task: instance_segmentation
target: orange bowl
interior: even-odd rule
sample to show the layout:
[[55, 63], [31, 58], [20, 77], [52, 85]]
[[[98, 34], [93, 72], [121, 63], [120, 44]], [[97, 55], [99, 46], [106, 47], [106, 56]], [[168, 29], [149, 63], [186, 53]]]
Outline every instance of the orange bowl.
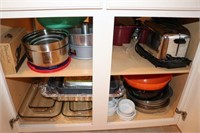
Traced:
[[143, 90], [159, 90], [165, 87], [171, 79], [172, 78], [172, 74], [157, 74], [155, 75], [130, 75], [124, 76], [124, 78], [128, 85], [132, 86], [131, 87]]

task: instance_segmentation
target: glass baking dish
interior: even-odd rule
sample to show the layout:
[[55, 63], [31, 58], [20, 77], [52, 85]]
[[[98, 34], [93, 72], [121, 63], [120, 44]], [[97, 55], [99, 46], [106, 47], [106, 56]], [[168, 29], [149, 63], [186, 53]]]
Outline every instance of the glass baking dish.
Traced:
[[35, 85], [33, 86], [37, 86], [33, 88], [35, 89], [31, 89], [29, 93], [33, 93], [28, 106], [34, 111], [38, 111], [36, 112], [43, 111], [48, 111], [48, 110], [53, 108], [54, 107], [56, 102], [54, 102], [56, 101], [50, 98], [47, 98], [42, 96], [39, 88], [39, 82], [38, 85]]
[[[79, 80], [63, 80], [63, 78], [60, 78], [62, 79], [58, 81], [50, 79], [49, 80], [47, 83], [45, 83], [40, 85], [41, 90], [41, 94], [45, 97], [48, 97], [58, 101], [92, 101], [92, 82], [86, 81], [82, 82]], [[123, 96], [124, 92], [124, 88], [122, 84], [121, 86], [119, 79], [111, 78], [110, 87], [110, 92], [109, 97], [119, 97]], [[49, 81], [50, 81], [52, 82], [50, 84]]]
[[[18, 114], [23, 120], [53, 120], [53, 118], [55, 118], [62, 113], [61, 112], [61, 111], [63, 103], [61, 102], [54, 101], [54, 103], [48, 100], [47, 100], [40, 95], [39, 94], [38, 83], [33, 83], [30, 87], [28, 92], [23, 101], [22, 105], [20, 107]], [[45, 105], [45, 100], [48, 104], [46, 106], [42, 107], [42, 105]], [[30, 107], [31, 104], [31, 109]], [[38, 100], [35, 100], [36, 99]], [[50, 105], [52, 106], [49, 106]]]
[[66, 117], [92, 117], [92, 102], [84, 102], [86, 101], [82, 102], [82, 101], [80, 102], [64, 102], [64, 105], [62, 110], [62, 114]]

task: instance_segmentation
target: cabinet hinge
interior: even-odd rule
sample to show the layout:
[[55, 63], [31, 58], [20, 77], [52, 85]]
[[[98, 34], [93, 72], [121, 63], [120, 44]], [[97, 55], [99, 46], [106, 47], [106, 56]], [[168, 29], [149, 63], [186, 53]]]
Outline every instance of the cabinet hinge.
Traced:
[[15, 122], [19, 120], [20, 117], [17, 115], [16, 118], [11, 119], [9, 122], [11, 129], [13, 129], [14, 125]]
[[182, 120], [185, 121], [187, 114], [187, 112], [179, 110], [177, 107], [175, 111], [177, 114], [181, 114]]

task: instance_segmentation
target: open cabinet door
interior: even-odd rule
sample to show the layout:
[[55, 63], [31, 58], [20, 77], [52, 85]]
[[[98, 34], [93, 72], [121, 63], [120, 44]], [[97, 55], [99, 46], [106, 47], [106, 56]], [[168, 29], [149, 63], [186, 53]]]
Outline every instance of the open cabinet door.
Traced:
[[9, 122], [11, 119], [16, 117], [16, 112], [15, 114], [13, 103], [12, 104], [10, 94], [9, 92], [6, 84], [4, 74], [1, 66], [1, 62], [0, 64], [0, 133], [16, 133], [17, 131], [15, 127], [16, 126], [16, 124], [12, 130], [9, 123]]
[[178, 123], [178, 126], [182, 132], [183, 133], [200, 133], [200, 42], [198, 48], [197, 53], [193, 62], [193, 64], [190, 75], [189, 76], [188, 86], [186, 87], [189, 87], [189, 92], [187, 93], [187, 97], [184, 98], [187, 98], [185, 103], [183, 103], [183, 107], [184, 108], [180, 109], [188, 113], [187, 114], [185, 121], [184, 119], [184, 122], [180, 116]]

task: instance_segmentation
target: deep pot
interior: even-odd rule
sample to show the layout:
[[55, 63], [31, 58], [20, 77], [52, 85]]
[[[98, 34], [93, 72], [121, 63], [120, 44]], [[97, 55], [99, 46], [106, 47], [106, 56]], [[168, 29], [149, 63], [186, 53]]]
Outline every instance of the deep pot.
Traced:
[[22, 38], [22, 42], [25, 48], [28, 59], [28, 61], [32, 64], [37, 66], [48, 67], [57, 65], [67, 60], [68, 56], [68, 32], [64, 30], [41, 30], [39, 31], [35, 31], [33, 32], [28, 34]]

